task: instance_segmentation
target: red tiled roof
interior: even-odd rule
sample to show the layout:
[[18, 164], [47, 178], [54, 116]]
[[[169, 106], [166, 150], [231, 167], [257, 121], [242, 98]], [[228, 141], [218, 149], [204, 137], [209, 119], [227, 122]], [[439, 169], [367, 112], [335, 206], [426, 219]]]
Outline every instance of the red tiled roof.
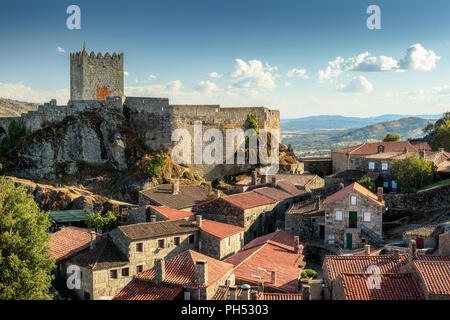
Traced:
[[[201, 225], [200, 229], [205, 232], [214, 236], [220, 239], [222, 239], [243, 231], [244, 231], [244, 228], [228, 224], [218, 222], [211, 220], [206, 219], [202, 219]], [[193, 225], [197, 225], [196, 221]]]
[[365, 174], [362, 178], [361, 176], [361, 180], [363, 179], [370, 178], [372, 182], [375, 182], [378, 177], [379, 177], [379, 173], [369, 173]]
[[249, 191], [251, 192], [246, 192], [227, 196], [219, 198], [227, 202], [233, 206], [237, 207], [243, 210], [265, 205], [274, 204], [276, 201], [253, 191]]
[[293, 197], [294, 195], [278, 189], [274, 187], [261, 187], [263, 188], [259, 188], [252, 190], [255, 192], [276, 201], [280, 201], [288, 199]]
[[361, 274], [343, 273], [340, 280], [343, 290], [345, 296], [345, 300], [423, 300], [424, 298], [417, 283], [412, 275], [409, 273], [381, 274], [380, 277], [380, 288], [378, 289], [369, 287], [368, 282], [370, 277], [374, 275], [370, 274]]
[[337, 150], [333, 150], [332, 153], [337, 153], [344, 154], [348, 153], [354, 155], [366, 155], [378, 153], [378, 146], [384, 146], [384, 152], [403, 152], [406, 146], [410, 151], [414, 151], [418, 152], [420, 149], [431, 150], [431, 147], [426, 142], [418, 144], [412, 144], [408, 141], [400, 141], [396, 142], [381, 142], [365, 143], [358, 145], [346, 148], [339, 149]]
[[173, 208], [177, 209], [181, 209], [193, 207], [194, 205], [203, 201], [208, 197], [209, 191], [205, 188], [198, 186], [189, 185], [185, 186], [179, 186], [179, 190], [178, 194], [172, 194], [172, 184], [163, 184], [152, 188], [141, 191], [140, 190], [140, 194], [150, 200], [152, 204], [163, 205]]
[[[56, 262], [60, 262], [60, 261], [71, 257], [90, 246], [90, 230], [71, 226], [70, 226], [51, 234], [51, 238], [48, 244], [52, 258], [56, 259]], [[101, 235], [96, 234], [96, 242], [101, 241]]]
[[[257, 300], [302, 300], [302, 295], [298, 293], [277, 293], [257, 292]], [[230, 300], [229, 287], [225, 286], [219, 286], [219, 287], [215, 294], [210, 300]], [[236, 289], [236, 300], [242, 300], [242, 288], [238, 286]], [[257, 291], [257, 288], [253, 288], [249, 290]]]
[[335, 201], [346, 195], [352, 191], [354, 190], [358, 192], [367, 198], [373, 201], [382, 206], [384, 206], [384, 199], [382, 202], [378, 201], [378, 196], [373, 193], [356, 182], [355, 182], [339, 191], [328, 197], [324, 200], [324, 204], [330, 203]]
[[[165, 270], [166, 276], [164, 284], [178, 285], [190, 287], [208, 287], [214, 284], [232, 270], [233, 266], [230, 264], [210, 257], [191, 250], [187, 250], [165, 261]], [[208, 281], [206, 285], [199, 285], [195, 283], [195, 276], [194, 267], [197, 260], [205, 260], [208, 264]], [[134, 279], [140, 280], [153, 281], [155, 278], [155, 268], [150, 269], [135, 275]]]
[[[305, 264], [302, 253], [296, 254], [293, 247], [282, 243], [266, 239], [263, 243], [253, 242], [253, 246], [249, 246], [251, 243], [234, 255], [224, 261], [231, 263], [235, 266], [234, 273], [235, 277], [246, 281], [256, 283], [261, 280], [265, 282], [265, 286], [274, 288], [284, 292], [298, 292], [298, 280], [300, 275], [301, 269]], [[271, 270], [277, 270], [277, 284], [271, 284]]]
[[294, 247], [295, 245], [294, 237], [289, 233], [285, 231], [281, 230], [264, 235], [253, 240], [246, 245], [245, 245], [244, 249], [248, 249], [257, 246], [259, 246], [265, 243], [269, 240], [288, 246]]
[[436, 295], [450, 295], [450, 261], [432, 261], [414, 260], [413, 263], [419, 274], [425, 286], [427, 291], [431, 294]]
[[167, 285], [161, 284], [157, 285], [146, 281], [132, 280], [118, 293], [114, 296], [113, 300], [173, 300], [180, 294], [183, 289], [181, 286], [177, 286]]
[[149, 205], [148, 207], [157, 212], [168, 219], [168, 220], [172, 220], [189, 217], [194, 215], [194, 213], [189, 211], [184, 211], [175, 209], [165, 206], [157, 206]]

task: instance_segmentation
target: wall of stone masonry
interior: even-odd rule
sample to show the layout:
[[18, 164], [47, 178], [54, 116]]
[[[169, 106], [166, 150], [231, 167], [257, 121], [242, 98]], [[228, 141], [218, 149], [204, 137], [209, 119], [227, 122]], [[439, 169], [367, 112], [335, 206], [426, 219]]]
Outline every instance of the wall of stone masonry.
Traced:
[[303, 159], [299, 159], [304, 165], [304, 170], [313, 174], [316, 174], [322, 177], [332, 174], [333, 170], [332, 169], [332, 160], [329, 158], [321, 158], [317, 159], [313, 158], [301, 158]]
[[443, 233], [439, 235], [439, 245], [438, 243], [439, 249], [439, 254], [444, 255], [450, 255], [450, 230], [448, 231]]
[[[335, 243], [342, 245], [346, 248], [346, 233], [352, 233], [352, 248], [358, 248], [363, 246], [361, 236], [360, 228], [362, 224], [377, 234], [381, 237], [382, 233], [383, 208], [359, 193], [360, 192], [353, 191], [350, 193], [335, 201], [325, 205], [325, 214], [329, 216], [325, 218], [325, 241], [328, 242], [329, 236], [334, 236]], [[357, 228], [349, 228], [349, 211], [357, 211]], [[371, 222], [364, 222], [363, 219], [364, 212], [371, 212]], [[336, 221], [335, 211], [342, 211], [342, 221]], [[356, 196], [357, 198], [356, 206], [349, 205], [351, 196]]]
[[[202, 231], [200, 233], [199, 252], [214, 258], [220, 260], [224, 259], [232, 255], [240, 250], [243, 244], [244, 238], [244, 232], [241, 232], [222, 239], [220, 239], [206, 232]], [[228, 239], [230, 239], [230, 245], [228, 245]]]

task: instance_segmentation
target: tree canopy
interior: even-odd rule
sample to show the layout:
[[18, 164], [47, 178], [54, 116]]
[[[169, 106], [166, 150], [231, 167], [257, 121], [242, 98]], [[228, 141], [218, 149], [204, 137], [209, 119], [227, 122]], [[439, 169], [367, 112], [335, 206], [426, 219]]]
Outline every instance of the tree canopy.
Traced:
[[51, 272], [55, 267], [54, 261], [50, 255], [50, 250], [47, 244], [51, 236], [46, 231], [51, 225], [48, 212], [40, 211], [31, 194], [27, 194], [26, 187], [16, 187], [12, 181], [0, 176], [0, 300], [45, 300], [53, 298], [49, 292], [52, 278]]
[[100, 213], [96, 213], [88, 214], [86, 220], [86, 224], [89, 228], [93, 228], [102, 230], [104, 232], [108, 232], [117, 227], [118, 223], [117, 218], [112, 211], [108, 211], [103, 217]]
[[434, 124], [429, 122], [423, 130], [426, 134], [431, 146], [433, 150], [438, 150], [439, 148], [443, 148], [447, 151], [450, 151], [450, 112], [445, 112], [442, 118], [438, 119]]
[[396, 159], [391, 162], [391, 167], [395, 178], [398, 184], [400, 191], [406, 193], [411, 193], [415, 192], [419, 189], [433, 182], [434, 164], [430, 161], [424, 159], [420, 159], [417, 154], [413, 154], [413, 155], [405, 159]]
[[358, 183], [367, 189], [373, 192], [375, 192], [376, 185], [375, 187], [375, 185], [369, 177], [368, 178], [362, 179], [358, 181]]
[[383, 140], [383, 142], [387, 142], [400, 141], [400, 135], [396, 134], [394, 134], [388, 133]]

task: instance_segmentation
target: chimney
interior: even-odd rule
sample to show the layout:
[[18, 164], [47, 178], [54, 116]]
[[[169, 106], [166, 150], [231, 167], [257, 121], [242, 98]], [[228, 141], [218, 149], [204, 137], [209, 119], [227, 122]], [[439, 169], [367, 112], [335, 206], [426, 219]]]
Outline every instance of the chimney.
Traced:
[[251, 185], [256, 185], [257, 183], [257, 172], [255, 169], [253, 172], [252, 170], [251, 179]]
[[220, 198], [221, 196], [220, 195], [220, 191], [218, 190], [214, 190], [214, 198]]
[[339, 183], [339, 189], [341, 190], [345, 188], [345, 187], [344, 183], [340, 182], [342, 183]]
[[405, 154], [409, 152], [408, 147], [409, 146], [405, 146], [404, 151]]
[[195, 283], [199, 285], [206, 285], [208, 281], [208, 266], [207, 261], [203, 260], [197, 260], [195, 266]]
[[164, 282], [165, 278], [165, 260], [163, 259], [156, 259], [154, 269], [155, 267], [155, 280], [156, 284], [160, 284], [160, 283]]
[[415, 240], [410, 240], [409, 247], [409, 252], [408, 259], [410, 263], [415, 259], [417, 258], [417, 245]]
[[250, 300], [258, 300], [258, 291], [256, 290], [251, 290], [250, 293]]
[[295, 250], [294, 248], [296, 254], [299, 254], [300, 250], [300, 245], [299, 236], [294, 236], [295, 248]]
[[271, 283], [274, 285], [276, 285], [277, 281], [277, 272], [276, 270], [272, 270], [271, 273]]
[[179, 192], [179, 180], [175, 180], [172, 185], [172, 193], [173, 195], [177, 195]]
[[230, 298], [230, 300], [236, 300], [236, 286], [230, 286], [228, 290], [229, 290]]
[[419, 150], [419, 157], [420, 159], [424, 159], [425, 157], [425, 151], [426, 150], [423, 149]]
[[311, 296], [310, 287], [309, 285], [303, 285], [302, 298], [302, 300], [311, 300]]
[[264, 282], [265, 281], [262, 280], [258, 281], [258, 292], [262, 293], [263, 291], [264, 293]]
[[91, 231], [90, 234], [90, 249], [95, 249], [96, 241], [96, 233], [95, 231]]
[[277, 187], [278, 183], [278, 179], [276, 175], [275, 174], [272, 178], [272, 185], [273, 187]]
[[370, 255], [371, 250], [371, 246], [367, 244], [364, 246], [364, 251], [366, 255]]
[[444, 153], [445, 152], [444, 148], [440, 148], [437, 150], [441, 153]]
[[241, 300], [250, 300], [250, 285], [246, 284], [244, 284], [240, 287], [242, 288], [242, 293]]
[[156, 222], [156, 215], [152, 214], [150, 216], [150, 222]]
[[398, 261], [400, 257], [400, 250], [398, 249], [393, 249], [393, 260]]
[[261, 184], [267, 184], [268, 182], [268, 175], [262, 174], [261, 177]]
[[201, 227], [202, 223], [202, 215], [197, 215], [195, 216], [196, 220], [196, 223], [197, 227]]
[[378, 187], [377, 192], [377, 197], [379, 202], [383, 202], [383, 189], [382, 187]]

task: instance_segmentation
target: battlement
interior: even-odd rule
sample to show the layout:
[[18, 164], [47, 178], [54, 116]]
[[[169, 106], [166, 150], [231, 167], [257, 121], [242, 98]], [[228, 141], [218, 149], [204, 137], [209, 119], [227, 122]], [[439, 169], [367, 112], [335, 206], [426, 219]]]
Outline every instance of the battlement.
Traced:
[[70, 66], [71, 88], [71, 100], [105, 100], [107, 96], [123, 96], [124, 92], [124, 58], [123, 53], [118, 54], [116, 53], [111, 54], [107, 52], [104, 56], [100, 51], [96, 54], [92, 51], [89, 55], [86, 51], [70, 53]]

